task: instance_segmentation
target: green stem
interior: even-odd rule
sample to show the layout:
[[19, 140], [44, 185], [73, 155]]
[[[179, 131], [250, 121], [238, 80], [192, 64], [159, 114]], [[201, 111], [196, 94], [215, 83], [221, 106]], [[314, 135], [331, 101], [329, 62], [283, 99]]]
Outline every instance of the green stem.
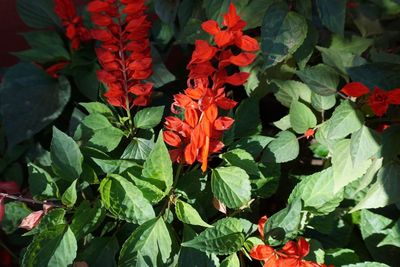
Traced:
[[180, 175], [183, 167], [183, 163], [180, 163], [177, 168], [174, 178], [173, 184], [168, 194], [167, 195], [165, 202], [158, 216], [159, 217], [163, 215], [169, 206], [171, 199], [171, 197], [178, 182], [179, 178]]

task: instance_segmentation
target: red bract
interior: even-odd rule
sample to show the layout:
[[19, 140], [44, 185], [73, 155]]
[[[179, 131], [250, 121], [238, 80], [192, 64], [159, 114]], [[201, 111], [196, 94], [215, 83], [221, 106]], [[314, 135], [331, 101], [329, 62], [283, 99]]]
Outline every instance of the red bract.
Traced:
[[[196, 161], [201, 162], [203, 172], [207, 169], [209, 155], [219, 152], [225, 145], [220, 141], [223, 132], [231, 127], [234, 121], [231, 117], [219, 116], [219, 109], [229, 110], [235, 107], [237, 103], [226, 96], [225, 84], [238, 86], [243, 85], [247, 80], [250, 74], [243, 72], [228, 73], [227, 67], [236, 66], [246, 66], [252, 63], [257, 55], [249, 52], [255, 52], [259, 50], [258, 42], [249, 36], [243, 34], [243, 29], [246, 24], [238, 15], [235, 6], [231, 4], [221, 27], [216, 21], [210, 20], [203, 23], [202, 28], [214, 37], [216, 47], [203, 40], [197, 40], [191, 59], [187, 67], [189, 71], [188, 86], [184, 93], [175, 95], [171, 110], [175, 114], [183, 112], [183, 120], [172, 117], [166, 118], [164, 137], [165, 142], [175, 148], [169, 151], [173, 160], [181, 163], [192, 164]], [[241, 51], [234, 55], [233, 49]]]
[[59, 76], [58, 72], [64, 68], [69, 62], [62, 61], [64, 62], [55, 63], [57, 64], [52, 65], [45, 70], [47, 74], [54, 78], [58, 78]]
[[101, 42], [101, 46], [95, 50], [102, 68], [97, 73], [98, 79], [108, 86], [108, 91], [105, 95], [110, 105], [129, 109], [133, 106], [147, 106], [150, 100], [153, 84], [144, 82], [152, 73], [152, 60], [150, 52], [149, 30], [151, 25], [145, 13], [146, 7], [143, 0], [94, 0], [88, 4], [87, 9], [91, 14], [91, 19], [96, 27], [91, 32], [93, 38]]
[[370, 91], [366, 86], [361, 83], [357, 82], [351, 82], [341, 89], [341, 92], [349, 96], [354, 97], [360, 97], [369, 94], [368, 100], [368, 104], [376, 116], [383, 116], [386, 112], [391, 104], [400, 105], [400, 88], [394, 89], [389, 91], [385, 91], [377, 87], [376, 86], [371, 94]]
[[91, 40], [90, 34], [88, 29], [83, 25], [82, 17], [77, 15], [77, 12], [73, 0], [54, 0], [54, 10], [61, 20], [63, 25], [66, 29], [66, 34], [67, 38], [71, 41], [71, 47], [73, 50], [77, 50], [82, 42], [86, 42]]
[[0, 182], [0, 223], [1, 222], [5, 214], [5, 210], [4, 203], [5, 196], [1, 194], [1, 193], [12, 194], [16, 194], [20, 192], [20, 189], [18, 185], [13, 181], [10, 181], [6, 182]]
[[264, 229], [265, 223], [266, 223], [268, 219], [267, 216], [264, 216], [260, 218], [258, 222], [258, 230], [260, 235], [263, 240], [264, 238]]

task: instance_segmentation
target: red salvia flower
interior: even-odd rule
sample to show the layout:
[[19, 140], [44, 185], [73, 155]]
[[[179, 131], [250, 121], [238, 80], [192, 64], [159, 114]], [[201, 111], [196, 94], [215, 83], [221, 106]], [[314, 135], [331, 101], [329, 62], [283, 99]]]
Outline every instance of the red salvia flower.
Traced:
[[81, 42], [86, 42], [92, 39], [91, 38], [89, 30], [83, 25], [83, 21], [81, 16], [77, 15], [76, 7], [75, 6], [73, 0], [54, 0], [54, 10], [57, 15], [61, 19], [62, 23], [66, 30], [66, 34], [67, 38], [71, 41], [71, 48], [76, 51], [80, 46]]
[[400, 105], [400, 88], [389, 90], [391, 91], [385, 91], [377, 87], [375, 87], [373, 92], [370, 92], [369, 88], [363, 84], [359, 82], [352, 82], [344, 86], [340, 91], [348, 96], [355, 97], [360, 97], [369, 94], [367, 102], [370, 107], [376, 116], [382, 116], [386, 113], [388, 109], [390, 104]]
[[108, 86], [108, 91], [104, 94], [109, 104], [126, 109], [130, 109], [134, 106], [148, 106], [153, 86], [154, 85], [143, 81], [150, 77], [152, 73], [152, 58], [150, 52], [149, 30], [151, 25], [145, 13], [146, 7], [143, 0], [93, 0], [88, 4], [87, 9], [91, 14], [91, 19], [96, 28], [91, 31], [92, 37], [101, 42], [101, 46], [95, 50], [102, 68], [97, 73], [98, 79]]
[[[246, 24], [237, 14], [235, 6], [231, 4], [221, 26], [214, 20], [205, 21], [202, 25], [203, 30], [214, 36], [215, 46], [203, 40], [197, 40], [191, 59], [187, 67], [189, 71], [189, 77], [187, 82], [188, 88], [182, 93], [175, 95], [171, 110], [175, 114], [183, 113], [183, 120], [172, 117], [167, 118], [165, 124], [164, 138], [165, 142], [174, 148], [170, 152], [172, 160], [182, 163], [192, 164], [196, 161], [201, 162], [203, 171], [207, 170], [208, 159], [211, 154], [220, 152], [224, 145], [220, 140], [224, 131], [229, 129], [235, 121], [231, 117], [219, 116], [219, 109], [229, 110], [235, 107], [237, 102], [227, 97], [224, 88], [226, 84], [241, 86], [248, 80], [249, 73], [242, 72], [228, 73], [227, 67], [234, 66], [246, 66], [252, 63], [257, 55], [253, 53], [259, 50], [258, 42], [251, 37], [243, 34], [243, 29]], [[241, 51], [234, 55], [232, 48]]]

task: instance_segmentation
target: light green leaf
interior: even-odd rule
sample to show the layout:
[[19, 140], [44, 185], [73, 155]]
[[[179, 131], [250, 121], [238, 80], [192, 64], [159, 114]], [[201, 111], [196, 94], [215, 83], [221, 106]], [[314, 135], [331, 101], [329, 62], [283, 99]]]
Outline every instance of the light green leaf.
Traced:
[[233, 254], [224, 259], [223, 263], [222, 261], [220, 267], [240, 267], [240, 262], [238, 257], [236, 253], [234, 254]]
[[102, 103], [98, 102], [90, 102], [86, 103], [78, 103], [86, 109], [89, 114], [96, 113], [98, 113], [106, 117], [113, 117], [113, 113], [110, 108], [106, 105]]
[[273, 125], [283, 131], [285, 131], [291, 128], [290, 117], [290, 115], [286, 115], [279, 120], [275, 122], [273, 122]]
[[77, 180], [74, 180], [72, 183], [66, 190], [62, 196], [61, 199], [62, 202], [65, 206], [70, 207], [74, 206], [75, 203], [77, 199], [77, 189], [76, 191]]
[[146, 222], [137, 228], [125, 242], [122, 247], [119, 258], [119, 262], [118, 266], [123, 267], [131, 267], [135, 266], [139, 267], [162, 266], [167, 266], [167, 263], [172, 259], [172, 240], [169, 231], [162, 218], [155, 218]]
[[360, 55], [373, 44], [374, 40], [365, 38], [357, 35], [345, 36], [343, 37], [339, 35], [338, 35], [333, 34], [332, 37], [330, 48], [335, 50], [339, 52], [345, 52], [352, 53], [358, 55]]
[[390, 267], [390, 266], [383, 263], [377, 262], [364, 262], [360, 263], [344, 265], [341, 267]]
[[148, 156], [152, 150], [154, 146], [154, 142], [151, 140], [140, 138], [134, 137], [131, 141], [131, 142], [126, 148], [123, 153], [121, 157], [121, 159], [129, 159], [142, 160], [146, 160]]
[[300, 134], [301, 134], [305, 133], [308, 129], [313, 128], [317, 125], [317, 120], [312, 110], [305, 105], [301, 103], [296, 100], [297, 101], [292, 101], [289, 112], [290, 118], [290, 123], [294, 131]]
[[39, 233], [41, 233], [46, 230], [53, 227], [53, 226], [65, 224], [66, 223], [64, 218], [66, 213], [65, 209], [59, 208], [54, 208], [56, 209], [51, 209], [48, 213], [44, 215], [37, 226], [30, 231], [24, 234], [23, 236], [27, 236], [36, 235]]
[[52, 167], [59, 176], [71, 182], [79, 177], [82, 172], [82, 166], [83, 156], [74, 140], [70, 137], [53, 126], [53, 135], [50, 150], [52, 163]]
[[261, 47], [263, 55], [265, 59], [265, 67], [271, 67], [285, 60], [299, 48], [307, 36], [307, 24], [305, 18], [297, 13], [288, 10], [287, 5], [280, 2], [272, 4], [266, 11], [262, 25], [261, 32]]
[[161, 106], [157, 107], [153, 107], [145, 108], [137, 112], [134, 118], [134, 125], [136, 128], [145, 129], [149, 129], [153, 128], [159, 124], [162, 118], [164, 111], [164, 106]]
[[314, 108], [318, 111], [320, 112], [331, 109], [331, 108], [335, 106], [336, 102], [336, 97], [335, 95], [325, 96], [320, 95], [313, 92], [311, 96], [311, 103]]
[[227, 255], [239, 251], [244, 243], [245, 240], [243, 232], [243, 227], [239, 219], [233, 218], [226, 218], [218, 221], [214, 224], [212, 228], [208, 228], [193, 239], [189, 241], [183, 242], [181, 246], [194, 248], [204, 252], [213, 253], [220, 255]]
[[180, 200], [176, 200], [178, 201], [175, 204], [175, 212], [177, 216], [178, 219], [184, 223], [193, 225], [197, 225], [205, 227], [212, 227], [212, 226], [205, 222], [201, 217], [195, 208], [194, 209], [191, 205]]
[[357, 131], [362, 127], [364, 122], [364, 118], [360, 111], [354, 109], [354, 108], [347, 99], [341, 103], [335, 110], [332, 115], [332, 117], [328, 120], [326, 128], [327, 138], [332, 139], [339, 139], [343, 138], [352, 133]]
[[220, 167], [213, 170], [212, 175], [211, 185], [212, 191], [216, 198], [230, 208], [236, 209], [241, 207], [249, 202], [251, 198], [251, 187], [249, 177], [247, 173], [243, 169], [236, 167], [232, 166], [230, 167]]
[[297, 139], [295, 135], [288, 131], [281, 131], [277, 136], [275, 140], [271, 141], [265, 150], [261, 161], [268, 162], [272, 162], [281, 163], [290, 161], [294, 159], [298, 156], [299, 152], [299, 144]]
[[320, 65], [313, 66], [296, 72], [296, 73], [304, 83], [308, 85], [311, 90], [320, 95], [327, 96], [332, 95], [337, 93], [337, 87], [339, 83], [339, 75], [335, 71], [335, 70], [328, 66], [323, 64], [318, 64]]
[[298, 100], [299, 98], [303, 100], [308, 103], [311, 101], [311, 91], [309, 87], [305, 84], [301, 82], [292, 80], [273, 80], [272, 82], [278, 86], [279, 90], [275, 94], [275, 96], [279, 102], [281, 102], [284, 106], [289, 107], [293, 101]]
[[155, 145], [153, 149], [150, 153], [145, 163], [144, 164], [142, 173], [144, 180], [156, 186], [165, 192], [169, 191], [173, 183], [173, 175], [172, 162], [167, 148], [163, 140], [162, 132], [160, 132]]
[[362, 162], [369, 159], [377, 153], [380, 148], [380, 136], [371, 129], [363, 125], [359, 130], [353, 133], [351, 137], [351, 145], [350, 150], [352, 161], [354, 166], [358, 166]]
[[35, 236], [32, 242], [28, 247], [22, 259], [22, 267], [34, 267], [43, 266], [53, 267], [68, 266], [73, 263], [76, 256], [77, 248], [77, 242], [73, 233], [67, 225], [57, 225], [46, 230]]
[[386, 236], [378, 245], [379, 247], [383, 246], [388, 245], [399, 247], [400, 247], [400, 220], [398, 220], [396, 224], [391, 228], [387, 231], [387, 235]]
[[119, 218], [137, 224], [141, 224], [154, 217], [155, 215], [153, 208], [147, 199], [145, 199], [141, 191], [131, 182], [118, 175], [112, 175], [102, 180], [100, 187], [101, 198], [104, 205], [110, 212]]
[[241, 168], [247, 172], [247, 174], [252, 175], [259, 176], [260, 172], [256, 163], [254, 159], [251, 154], [242, 149], [233, 149], [221, 155], [222, 158], [230, 165]]

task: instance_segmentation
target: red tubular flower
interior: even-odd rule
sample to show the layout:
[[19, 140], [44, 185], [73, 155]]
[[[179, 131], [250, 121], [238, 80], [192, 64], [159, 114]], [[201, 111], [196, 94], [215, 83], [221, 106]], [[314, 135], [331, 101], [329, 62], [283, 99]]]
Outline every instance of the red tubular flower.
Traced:
[[[183, 113], [183, 120], [167, 118], [165, 126], [168, 131], [164, 132], [164, 141], [175, 149], [170, 150], [171, 158], [176, 161], [188, 164], [192, 164], [197, 161], [202, 163], [201, 170], [206, 171], [210, 154], [217, 153], [225, 146], [220, 140], [224, 130], [228, 130], [234, 122], [232, 118], [219, 115], [219, 109], [229, 110], [235, 107], [237, 103], [227, 97], [224, 88], [226, 84], [241, 86], [247, 81], [249, 74], [244, 72], [228, 73], [227, 67], [234, 65], [239, 66], [246, 66], [252, 63], [257, 56], [253, 53], [259, 50], [258, 42], [249, 36], [243, 34], [243, 29], [246, 24], [238, 15], [235, 6], [231, 4], [221, 26], [216, 21], [210, 20], [202, 24], [202, 29], [213, 36], [216, 46], [210, 44], [203, 40], [197, 40], [191, 59], [187, 67], [189, 71], [188, 88], [182, 93], [175, 95], [171, 110], [174, 114]], [[243, 50], [235, 55], [232, 49]]]
[[82, 17], [77, 15], [77, 12], [73, 0], [54, 0], [54, 12], [58, 15], [62, 22], [62, 24], [66, 29], [66, 34], [67, 38], [71, 41], [71, 48], [76, 51], [80, 46], [81, 42], [86, 42], [92, 39], [91, 38], [88, 28], [84, 27]]
[[88, 4], [87, 9], [91, 14], [91, 19], [96, 28], [91, 31], [92, 37], [101, 42], [101, 47], [97, 48], [96, 51], [102, 69], [97, 72], [98, 79], [108, 86], [108, 92], [104, 94], [110, 104], [114, 106], [130, 109], [134, 106], [146, 106], [149, 104], [153, 86], [154, 84], [143, 82], [152, 75], [152, 58], [150, 53], [149, 30], [151, 25], [145, 13], [146, 7], [143, 0], [93, 0]]

